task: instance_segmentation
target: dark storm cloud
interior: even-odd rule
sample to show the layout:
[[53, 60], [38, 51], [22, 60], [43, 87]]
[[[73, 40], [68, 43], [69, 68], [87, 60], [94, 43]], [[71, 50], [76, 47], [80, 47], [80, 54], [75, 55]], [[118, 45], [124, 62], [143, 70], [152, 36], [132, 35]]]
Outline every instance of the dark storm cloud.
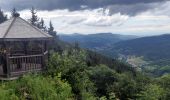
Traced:
[[133, 16], [139, 13], [146, 11], [146, 10], [155, 8], [160, 6], [162, 2], [158, 3], [139, 3], [135, 4], [131, 5], [133, 4], [129, 5], [120, 5], [122, 6], [118, 5], [112, 5], [106, 8], [109, 8], [110, 10], [110, 14], [119, 13], [120, 12], [122, 14]]
[[[89, 9], [93, 9], [102, 7], [104, 8], [109, 6], [111, 10], [112, 13], [117, 12], [119, 12], [132, 15], [150, 8], [151, 7], [146, 5], [150, 3], [151, 3], [168, 1], [170, 0], [0, 0], [0, 5], [2, 9], [4, 9], [8, 10], [13, 8], [14, 7], [18, 9], [19, 10], [27, 9], [33, 6], [40, 10], [47, 10], [64, 9], [74, 10]], [[85, 8], [83, 7], [82, 9], [82, 6], [86, 6]], [[144, 5], [139, 5], [139, 4], [143, 4]]]

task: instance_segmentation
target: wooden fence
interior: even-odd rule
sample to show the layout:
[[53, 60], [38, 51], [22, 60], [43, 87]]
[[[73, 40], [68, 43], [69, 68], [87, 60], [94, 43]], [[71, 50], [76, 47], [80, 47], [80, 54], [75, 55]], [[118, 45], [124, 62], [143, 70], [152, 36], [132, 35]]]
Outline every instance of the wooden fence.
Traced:
[[7, 68], [6, 67], [7, 71], [7, 72], [4, 73], [4, 69], [3, 69], [4, 67], [2, 66], [4, 66], [3, 62], [1, 62], [0, 67], [0, 75], [2, 75], [9, 74], [11, 78], [13, 76], [18, 76], [28, 72], [34, 72], [41, 71], [45, 69], [46, 69], [46, 65], [48, 60], [47, 56], [48, 58], [48, 53], [47, 51], [42, 54], [32, 55], [7, 55], [6, 59], [6, 63], [5, 65]]

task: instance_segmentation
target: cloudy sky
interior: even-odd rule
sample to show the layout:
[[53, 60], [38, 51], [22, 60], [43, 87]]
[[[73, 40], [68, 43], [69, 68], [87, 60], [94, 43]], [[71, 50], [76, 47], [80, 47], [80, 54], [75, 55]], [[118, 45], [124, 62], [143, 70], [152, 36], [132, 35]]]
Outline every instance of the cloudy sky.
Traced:
[[30, 17], [30, 9], [33, 5], [37, 10], [37, 14], [41, 19], [41, 17], [45, 19], [47, 25], [50, 20], [52, 21], [56, 31], [59, 33], [69, 34], [74, 33], [80, 33], [84, 34], [99, 33], [109, 32], [118, 34], [141, 35], [154, 35], [170, 33], [170, 0], [0, 0], [0, 7], [8, 14], [14, 6], [20, 13], [22, 18], [27, 19]]

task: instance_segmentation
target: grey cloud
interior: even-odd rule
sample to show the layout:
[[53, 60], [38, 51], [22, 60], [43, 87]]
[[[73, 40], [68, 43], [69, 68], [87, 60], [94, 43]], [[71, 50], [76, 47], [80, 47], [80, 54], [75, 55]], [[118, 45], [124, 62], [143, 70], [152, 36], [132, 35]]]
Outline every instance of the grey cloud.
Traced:
[[73, 24], [71, 25], [75, 24], [78, 24], [86, 20], [83, 18], [80, 19], [75, 19], [69, 22], [67, 23], [69, 24]]
[[[145, 10], [150, 8], [150, 6], [148, 6], [148, 4], [157, 2], [161, 2], [170, 1], [168, 0], [2, 0], [4, 1], [0, 1], [0, 5], [2, 9], [10, 10], [11, 9], [14, 7], [18, 9], [18, 10], [29, 9], [33, 6], [38, 9], [41, 10], [47, 10], [64, 9], [68, 9], [72, 11], [73, 10], [91, 9], [100, 8], [100, 7], [104, 8], [109, 6], [111, 10], [112, 13], [119, 12], [126, 14], [134, 15], [135, 14], [142, 11], [146, 11]], [[144, 5], [139, 5], [142, 4]], [[85, 7], [82, 7], [83, 6]]]
[[112, 5], [108, 7], [110, 10], [110, 14], [119, 13], [120, 11], [121, 14], [133, 16], [139, 13], [143, 12], [147, 10], [156, 8], [160, 6], [163, 2], [161, 3], [145, 3], [147, 4], [143, 3], [134, 4], [132, 5], [133, 4], [129, 5], [120, 5], [122, 6], [118, 5]]

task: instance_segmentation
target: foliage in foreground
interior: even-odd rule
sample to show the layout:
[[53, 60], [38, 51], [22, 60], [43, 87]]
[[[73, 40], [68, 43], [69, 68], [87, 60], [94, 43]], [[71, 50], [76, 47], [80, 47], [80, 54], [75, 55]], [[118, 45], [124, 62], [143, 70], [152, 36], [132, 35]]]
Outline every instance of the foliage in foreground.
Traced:
[[[98, 64], [99, 61], [96, 60], [97, 64], [96, 64], [92, 61], [89, 62], [93, 62], [93, 64], [88, 64], [89, 60], [87, 57], [87, 53], [83, 51], [79, 50], [73, 50], [72, 52], [68, 52], [66, 51], [61, 54], [55, 53], [53, 55], [50, 59], [49, 68], [49, 74], [53, 76], [57, 73], [61, 73], [62, 80], [63, 79], [64, 79], [68, 81], [72, 88], [72, 90], [76, 98], [76, 99], [85, 100], [99, 100], [97, 99], [106, 100], [118, 100], [116, 99], [125, 100], [133, 99], [142, 100], [160, 100], [158, 99], [164, 100], [168, 100], [169, 98], [169, 93], [170, 87], [167, 86], [169, 86], [170, 76], [165, 76], [158, 79], [155, 79], [145, 76], [141, 73], [133, 72], [135, 71], [128, 68], [127, 69], [124, 67], [129, 67], [125, 65], [120, 63], [116, 65], [117, 64], [114, 65], [110, 64], [110, 66], [103, 65], [102, 63]], [[120, 67], [118, 71], [116, 66]], [[121, 71], [121, 67], [123, 68]], [[101, 58], [97, 58], [100, 59], [101, 61]]]
[[24, 77], [14, 81], [2, 83], [0, 87], [0, 96], [1, 100], [23, 100], [27, 99], [36, 100], [43, 100], [41, 99], [50, 100], [60, 100], [73, 99], [73, 94], [72, 94], [70, 85], [66, 82], [61, 80], [58, 76], [53, 77], [53, 78], [45, 76], [39, 75], [26, 75]]
[[74, 99], [79, 100], [127, 100], [131, 99], [140, 100], [170, 100], [170, 75], [166, 75], [159, 78], [155, 79], [145, 76], [140, 73], [135, 73], [130, 69], [125, 69], [126, 66], [124, 64], [118, 65], [123, 67], [123, 72], [120, 67], [118, 71], [114, 64], [114, 68], [111, 63], [111, 66], [107, 66], [101, 63], [96, 65], [92, 60], [90, 62], [94, 64], [89, 64], [89, 59], [87, 61], [87, 52], [80, 50], [74, 50], [70, 51], [65, 51], [61, 54], [55, 53], [50, 57], [49, 66], [48, 72], [42, 75], [27, 75], [17, 80], [8, 82], [2, 82], [0, 86], [0, 98], [3, 100], [17, 100], [24, 99], [39, 100], [43, 99], [48, 100], [70, 100]]

